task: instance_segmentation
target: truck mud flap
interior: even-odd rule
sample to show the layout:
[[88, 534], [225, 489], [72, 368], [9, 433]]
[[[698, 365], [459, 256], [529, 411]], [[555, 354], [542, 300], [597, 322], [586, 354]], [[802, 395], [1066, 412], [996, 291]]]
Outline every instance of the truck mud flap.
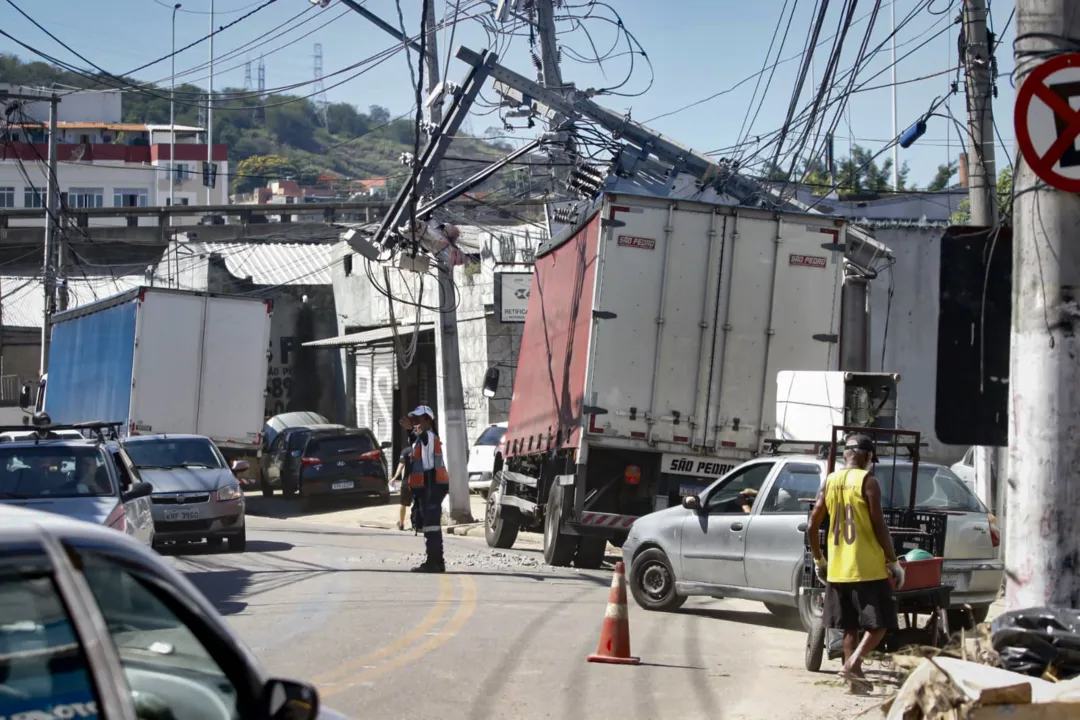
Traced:
[[585, 511], [580, 518], [568, 524], [580, 535], [602, 535], [607, 536], [628, 531], [638, 516], [623, 515], [608, 513], [591, 512]]

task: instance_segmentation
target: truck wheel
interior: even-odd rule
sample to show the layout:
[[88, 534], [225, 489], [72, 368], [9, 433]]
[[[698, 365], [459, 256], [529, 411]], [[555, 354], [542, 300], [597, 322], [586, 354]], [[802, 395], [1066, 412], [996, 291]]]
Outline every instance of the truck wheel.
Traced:
[[489, 547], [503, 549], [510, 549], [516, 540], [520, 527], [520, 515], [518, 509], [513, 507], [502, 506], [499, 487], [499, 478], [494, 478], [487, 493], [485, 509], [485, 538]]
[[549, 493], [547, 505], [545, 509], [543, 553], [545, 561], [550, 565], [560, 567], [565, 567], [570, 565], [575, 555], [578, 537], [560, 533], [560, 528], [565, 491], [557, 482], [553, 482]]
[[273, 496], [274, 491], [269, 481], [264, 472], [260, 469], [260, 486], [263, 497], [269, 498]]
[[579, 539], [574, 561], [575, 567], [583, 569], [597, 569], [601, 567], [606, 555], [607, 540], [603, 538], [581, 536]]
[[815, 620], [814, 624], [808, 633], [804, 658], [805, 669], [811, 672], [816, 672], [820, 670], [824, 654], [826, 629], [821, 618]]
[[631, 593], [638, 605], [645, 609], [655, 611], [675, 611], [684, 604], [686, 597], [676, 593], [675, 576], [665, 553], [657, 547], [645, 549], [635, 558], [631, 567], [629, 580]]
[[283, 478], [281, 483], [282, 495], [284, 499], [290, 499], [294, 496], [296, 489], [292, 481]]

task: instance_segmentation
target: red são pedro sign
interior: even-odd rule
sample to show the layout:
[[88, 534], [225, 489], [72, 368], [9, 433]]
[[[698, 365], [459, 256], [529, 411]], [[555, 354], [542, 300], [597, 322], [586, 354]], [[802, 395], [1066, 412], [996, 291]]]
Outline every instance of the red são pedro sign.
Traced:
[[1080, 104], [1080, 53], [1068, 53], [1053, 57], [1035, 68], [1023, 82], [1017, 93], [1014, 112], [1014, 120], [1017, 142], [1022, 156], [1038, 177], [1053, 187], [1069, 192], [1080, 193], [1080, 151], [1077, 147], [1077, 139], [1080, 135], [1080, 110], [1073, 109], [1073, 100]]

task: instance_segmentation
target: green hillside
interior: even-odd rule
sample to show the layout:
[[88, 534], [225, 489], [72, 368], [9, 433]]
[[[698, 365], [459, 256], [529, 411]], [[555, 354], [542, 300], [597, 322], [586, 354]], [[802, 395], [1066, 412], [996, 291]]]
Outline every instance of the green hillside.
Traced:
[[[350, 180], [389, 176], [392, 183], [407, 172], [400, 162], [401, 153], [414, 151], [415, 116], [396, 117], [378, 104], [370, 104], [366, 112], [348, 103], [330, 103], [327, 108], [325, 128], [313, 103], [304, 98], [287, 95], [270, 95], [260, 98], [239, 89], [227, 89], [214, 93], [214, 142], [228, 144], [230, 163], [235, 172], [240, 162], [254, 156], [278, 155], [289, 160], [288, 166], [277, 165], [281, 174], [299, 179], [305, 185], [313, 184], [319, 175], [332, 171]], [[43, 62], [24, 62], [14, 55], [0, 53], [0, 82], [43, 87], [110, 89], [118, 85], [116, 80], [98, 81]], [[123, 98], [123, 121], [167, 124], [169, 120], [169, 87], [146, 86], [143, 91], [125, 91]], [[192, 85], [177, 85], [175, 92], [176, 124], [201, 125], [198, 105], [205, 104], [205, 92]], [[494, 159], [511, 150], [509, 146], [481, 140], [457, 139], [451, 149], [452, 158]], [[445, 166], [448, 180], [458, 180], [479, 169], [482, 164], [450, 160]], [[242, 177], [234, 181], [234, 191], [246, 191], [273, 178], [268, 172], [265, 176]], [[504, 172], [483, 189], [512, 189], [513, 175]], [[306, 85], [297, 92], [310, 92]]]

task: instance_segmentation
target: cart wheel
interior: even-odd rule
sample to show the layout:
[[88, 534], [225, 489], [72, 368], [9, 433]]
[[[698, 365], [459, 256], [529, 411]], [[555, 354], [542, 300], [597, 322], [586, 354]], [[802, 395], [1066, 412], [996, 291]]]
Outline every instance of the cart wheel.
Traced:
[[820, 670], [825, 649], [825, 642], [826, 630], [822, 618], [816, 618], [807, 638], [804, 660], [806, 669], [811, 672], [816, 672]]

